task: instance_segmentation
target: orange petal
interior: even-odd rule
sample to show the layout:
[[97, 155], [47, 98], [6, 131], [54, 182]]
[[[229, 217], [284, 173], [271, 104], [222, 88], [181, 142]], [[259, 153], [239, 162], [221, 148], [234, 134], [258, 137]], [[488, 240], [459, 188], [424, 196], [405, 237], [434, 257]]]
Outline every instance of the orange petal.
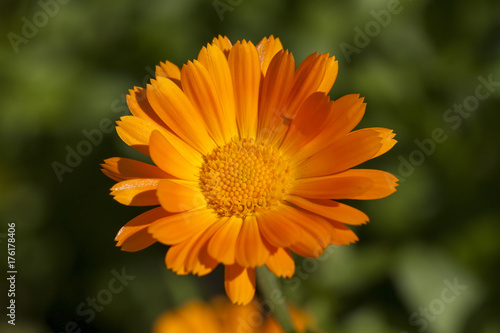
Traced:
[[227, 294], [229, 298], [234, 304], [243, 305], [250, 303], [252, 301], [255, 294], [255, 268], [244, 268], [238, 265], [225, 265], [225, 289]]
[[273, 58], [279, 51], [283, 50], [283, 47], [279, 38], [275, 38], [271, 35], [269, 38], [265, 37], [255, 46], [258, 52], [261, 63], [261, 70], [264, 76], [265, 76], [270, 63]]
[[307, 199], [296, 196], [287, 196], [285, 200], [295, 205], [306, 210], [330, 219], [344, 223], [354, 225], [358, 225], [363, 224], [369, 221], [368, 216], [363, 212], [352, 207], [335, 201], [324, 199]]
[[352, 198], [352, 199], [365, 200], [380, 199], [388, 196], [396, 191], [397, 184], [398, 180], [395, 176], [385, 171], [380, 170], [364, 169], [352, 169], [336, 175], [340, 177], [363, 177], [372, 181], [370, 188], [361, 195]]
[[289, 119], [294, 119], [297, 112], [302, 104], [312, 93], [316, 92], [323, 79], [325, 72], [326, 61], [328, 58], [328, 54], [320, 54], [314, 53], [309, 56], [300, 64], [295, 73], [294, 78], [293, 85], [289, 94], [284, 116]]
[[236, 259], [237, 263], [244, 267], [254, 267], [264, 265], [269, 255], [269, 250], [261, 237], [259, 230], [259, 225], [255, 216], [253, 215], [247, 215], [243, 221], [236, 245]]
[[320, 216], [299, 208], [295, 208], [287, 205], [282, 205], [280, 208], [280, 212], [284, 217], [290, 221], [290, 224], [294, 224], [302, 230], [300, 240], [292, 245], [291, 248], [298, 243], [304, 243], [306, 247], [312, 251], [319, 247], [322, 249], [326, 248], [331, 242], [333, 229], [326, 219]]
[[266, 266], [270, 269], [269, 270], [279, 277], [283, 277], [288, 278], [293, 276], [295, 269], [295, 264], [292, 256], [290, 251], [279, 247], [276, 251], [269, 256], [266, 262]]
[[378, 131], [366, 129], [350, 132], [348, 135], [336, 141], [312, 156], [296, 167], [296, 178], [304, 178], [324, 176], [340, 172], [349, 169], [362, 163], [374, 157], [382, 146]]
[[129, 179], [140, 178], [155, 178], [159, 179], [164, 178], [170, 178], [171, 176], [156, 166], [135, 160], [126, 158], [116, 157], [105, 159], [103, 164], [101, 164], [103, 173], [109, 177], [119, 182]]
[[235, 248], [239, 233], [243, 222], [242, 218], [233, 217], [225, 219], [225, 223], [215, 232], [208, 243], [207, 251], [209, 255], [218, 261], [226, 265], [231, 265], [235, 263]]
[[339, 138], [343, 137], [353, 129], [363, 117], [366, 105], [358, 95], [346, 95], [331, 103], [325, 115], [324, 119], [310, 119], [320, 125], [322, 120], [326, 124], [319, 130], [320, 126], [318, 126], [318, 131], [312, 133], [311, 137], [305, 139], [307, 144], [302, 147], [298, 150], [293, 152], [294, 158], [298, 161], [305, 159], [321, 150]]
[[183, 180], [169, 179], [162, 179], [158, 184], [157, 195], [160, 203], [164, 209], [170, 212], [183, 212], [189, 210], [198, 208], [206, 205], [206, 201], [198, 186], [197, 182]]
[[206, 229], [193, 236], [181, 243], [176, 244], [170, 247], [168, 251], [165, 259], [167, 267], [180, 275], [190, 273], [196, 274], [201, 276], [209, 273], [217, 266], [218, 262], [206, 254], [206, 244], [215, 231], [220, 227], [223, 222], [214, 220], [214, 222]]
[[244, 41], [238, 42], [231, 48], [228, 59], [229, 66], [232, 76], [236, 103], [236, 117], [239, 131], [241, 138], [255, 138], [256, 134], [258, 117], [259, 94], [261, 74], [259, 57], [256, 48], [251, 42]]
[[281, 145], [280, 150], [290, 156], [295, 154], [300, 151], [301, 148], [305, 146], [316, 136], [323, 131], [325, 127], [330, 123], [329, 119], [333, 114], [331, 110], [333, 103], [328, 96], [321, 92], [317, 92], [309, 96], [304, 102], [296, 116], [291, 123], [288, 131]]
[[224, 132], [224, 115], [222, 111], [222, 107], [217, 90], [207, 69], [198, 61], [195, 60], [183, 66], [181, 74], [182, 78], [182, 88], [193, 105], [197, 109], [207, 125], [209, 134], [218, 145], [223, 145], [231, 138], [226, 138]]
[[394, 138], [396, 134], [391, 129], [383, 128], [369, 128], [372, 130], [378, 131], [379, 133], [379, 137], [381, 138], [381, 142], [382, 146], [373, 158], [377, 157], [385, 153], [391, 149], [397, 142]]
[[159, 179], [138, 178], [140, 179], [131, 179], [120, 182], [114, 185], [111, 189], [114, 199], [119, 202], [125, 205], [136, 206], [158, 205], [160, 204], [156, 195]]
[[133, 116], [125, 116], [120, 118], [117, 122], [117, 126], [116, 130], [121, 139], [128, 145], [142, 153], [149, 156], [149, 141], [151, 133], [155, 130], [164, 131], [166, 130], [162, 128], [156, 123], [151, 122], [141, 118]]
[[218, 47], [223, 51], [226, 56], [227, 57], [232, 47], [232, 45], [229, 39], [225, 36], [223, 36], [219, 35], [218, 37], [213, 39], [212, 44]]
[[199, 166], [203, 163], [203, 158], [201, 154], [195, 149], [176, 135], [169, 131], [161, 128], [160, 130], [155, 130], [160, 132], [163, 137], [167, 140], [173, 148], [183, 155], [183, 157], [186, 161], [195, 166]]
[[262, 89], [259, 108], [259, 136], [261, 140], [268, 140], [272, 141], [275, 128], [287, 127], [282, 116], [283, 109], [293, 83], [295, 64], [293, 56], [287, 51], [279, 51], [273, 58], [270, 63], [269, 67], [262, 83]]
[[168, 216], [165, 216], [150, 225], [148, 230], [153, 236], [157, 240], [167, 245], [171, 245], [180, 243], [190, 239], [202, 231], [207, 229], [218, 220], [217, 216], [207, 209], [198, 209], [176, 214], [168, 213]]
[[332, 108], [333, 117], [331, 126], [327, 128], [328, 130], [328, 136], [331, 140], [326, 142], [330, 143], [339, 138], [343, 137], [358, 125], [364, 115], [366, 107], [366, 103], [364, 103], [364, 97], [359, 98], [359, 94], [348, 94], [334, 101]]
[[325, 73], [323, 80], [320, 85], [317, 89], [318, 91], [328, 93], [331, 89], [337, 77], [338, 71], [338, 62], [336, 61], [334, 56], [331, 57], [326, 60]]
[[[159, 131], [154, 131], [151, 136], [150, 141], [150, 151], [151, 157], [155, 164], [159, 166], [164, 171], [178, 178], [193, 181], [197, 181], [199, 177], [199, 170], [202, 160], [200, 155], [192, 148], [188, 147], [176, 149]], [[196, 165], [187, 160], [184, 156], [189, 156], [190, 154], [199, 160]]]
[[319, 55], [315, 53], [306, 58], [299, 66], [295, 73], [293, 83], [289, 93], [287, 101], [284, 106], [282, 114], [283, 119], [287, 125], [272, 129], [274, 132], [271, 144], [280, 144], [288, 131], [289, 124], [296, 116], [302, 105], [310, 95], [317, 92], [317, 89], [321, 83], [324, 76], [326, 61], [329, 55], [325, 54]]
[[147, 232], [148, 227], [157, 220], [170, 214], [160, 207], [157, 207], [139, 215], [128, 222], [120, 229], [115, 238], [117, 242], [116, 246], [120, 246], [123, 251], [133, 252], [141, 250], [156, 242], [152, 235]]
[[208, 241], [213, 234], [217, 229], [221, 222], [219, 221], [218, 223], [214, 223], [209, 229], [201, 234], [199, 238], [194, 241], [188, 256], [187, 255], [186, 269], [187, 271], [197, 275], [202, 276], [208, 274], [220, 263], [216, 260], [207, 254], [207, 249]]
[[[149, 121], [139, 117], [131, 116], [123, 116], [117, 123], [117, 132], [123, 141], [133, 148], [149, 156], [149, 143], [151, 135], [153, 131], [158, 131], [169, 140], [170, 143], [178, 150], [183, 149], [181, 150], [188, 155], [184, 157], [193, 163], [201, 161], [201, 155], [185, 142], [176, 135], [171, 132], [171, 131], [155, 122]], [[195, 152], [196, 156], [192, 152]]]
[[373, 181], [370, 179], [365, 177], [345, 176], [343, 173], [329, 176], [301, 179], [296, 181], [291, 190], [290, 194], [297, 196], [316, 199], [351, 199], [361, 195], [369, 190], [373, 185]]
[[155, 243], [156, 241], [148, 232], [146, 227], [142, 229], [137, 231], [134, 235], [127, 239], [123, 241], [121, 248], [122, 251], [135, 252], [146, 248]]
[[310, 236], [307, 236], [306, 238], [290, 246], [290, 250], [299, 255], [299, 256], [311, 258], [318, 258], [324, 251], [326, 247], [319, 244], [311, 241]]
[[235, 105], [233, 84], [230, 70], [227, 58], [219, 47], [209, 44], [206, 48], [203, 47], [198, 56], [198, 60], [208, 71], [212, 80], [222, 107], [222, 114], [221, 118], [224, 122], [223, 130], [226, 140], [238, 136], [238, 131], [236, 121]]
[[180, 87], [181, 85], [181, 74], [180, 70], [178, 66], [168, 61], [164, 61], [166, 62], [160, 62], [160, 66], [156, 66], [156, 71], [155, 76], [158, 77], [165, 77], [170, 79]]
[[396, 191], [397, 182], [397, 178], [391, 174], [384, 171], [367, 169], [351, 169], [334, 175], [297, 180], [293, 186], [290, 193], [293, 195], [316, 199], [376, 199], [385, 197]]
[[341, 223], [332, 221], [331, 223], [334, 228], [335, 228], [334, 237], [332, 241], [332, 244], [339, 245], [348, 245], [352, 243], [358, 242], [358, 238], [355, 233], [346, 226]]
[[148, 99], [152, 107], [169, 128], [193, 147], [203, 154], [211, 152], [215, 146], [215, 144], [208, 133], [206, 125], [200, 114], [192, 104], [184, 92], [171, 80], [163, 77], [158, 77], [157, 80], [151, 80], [151, 84], [147, 86], [147, 93]]
[[164, 123], [155, 112], [149, 103], [147, 99], [147, 93], [145, 88], [139, 87], [134, 87], [134, 90], [129, 90], [129, 94], [126, 96], [127, 104], [132, 114], [133, 115], [148, 121], [156, 123], [162, 126], [167, 127]]
[[270, 212], [266, 212], [265, 210], [259, 211], [256, 215], [259, 225], [259, 229], [263, 237], [272, 245], [279, 247], [287, 247], [296, 242], [300, 239], [302, 230], [293, 224], [281, 214], [281, 212], [278, 208], [276, 211]]

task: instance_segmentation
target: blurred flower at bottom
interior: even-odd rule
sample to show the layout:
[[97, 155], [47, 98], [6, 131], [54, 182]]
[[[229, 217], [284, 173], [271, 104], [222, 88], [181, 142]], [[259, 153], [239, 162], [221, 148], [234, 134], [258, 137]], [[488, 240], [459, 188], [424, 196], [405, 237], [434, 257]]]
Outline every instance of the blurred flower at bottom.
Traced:
[[[153, 333], [228, 333], [236, 332], [257, 333], [283, 333], [283, 331], [271, 314], [264, 312], [257, 301], [247, 305], [241, 306], [231, 304], [225, 297], [216, 297], [209, 303], [197, 300], [188, 303], [177, 309], [168, 311], [159, 316], [153, 327]], [[305, 333], [307, 328], [315, 328], [310, 316], [304, 312], [290, 306], [290, 312], [296, 332], [301, 333]]]

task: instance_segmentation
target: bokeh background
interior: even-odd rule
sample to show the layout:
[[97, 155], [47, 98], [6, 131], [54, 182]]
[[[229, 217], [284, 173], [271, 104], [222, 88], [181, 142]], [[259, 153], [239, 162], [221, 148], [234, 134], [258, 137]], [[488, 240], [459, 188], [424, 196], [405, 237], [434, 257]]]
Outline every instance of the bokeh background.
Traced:
[[[499, 196], [500, 28], [500, 2], [492, 0], [466, 1], [395, 0], [315, 1], [255, 0], [89, 1], [68, 0], [10, 1], [0, 3], [0, 86], [0, 218], [0, 240], [2, 276], [6, 276], [7, 223], [16, 223], [16, 301], [17, 309], [16, 326], [7, 325], [7, 317], [1, 315], [0, 332], [148, 332], [157, 315], [194, 298], [208, 299], [223, 292], [223, 272], [220, 268], [207, 277], [177, 276], [164, 267], [165, 246], [158, 244], [137, 253], [124, 253], [114, 246], [114, 237], [122, 224], [146, 209], [121, 206], [108, 195], [114, 182], [101, 174], [99, 165], [105, 158], [116, 156], [145, 159], [120, 141], [110, 124], [129, 112], [123, 99], [129, 88], [146, 85], [157, 63], [167, 59], [180, 65], [196, 57], [200, 48], [220, 33], [233, 40], [246, 39], [255, 42], [274, 33], [294, 55], [297, 63], [315, 51], [334, 53], [339, 62], [339, 76], [329, 96], [335, 99], [350, 92], [366, 96], [367, 113], [359, 127], [380, 126], [395, 129], [399, 143], [391, 151], [366, 165], [392, 172], [401, 179], [399, 191], [388, 198], [370, 202], [349, 202], [368, 213], [372, 222], [356, 229], [361, 242], [348, 247], [334, 248], [319, 261], [296, 261], [301, 274], [283, 285], [288, 301], [313, 313], [320, 327], [327, 332], [358, 333], [417, 332], [444, 333], [477, 332], [489, 333], [500, 332], [499, 282], [500, 228]], [[131, 279], [91, 316], [88, 298], [103, 297], [112, 277], [125, 272]], [[0, 281], [1, 307], [5, 310], [7, 285], [4, 277]], [[87, 133], [96, 133], [92, 145], [84, 143]], [[78, 148], [87, 155], [67, 158]], [[68, 167], [56, 172], [55, 165]]]

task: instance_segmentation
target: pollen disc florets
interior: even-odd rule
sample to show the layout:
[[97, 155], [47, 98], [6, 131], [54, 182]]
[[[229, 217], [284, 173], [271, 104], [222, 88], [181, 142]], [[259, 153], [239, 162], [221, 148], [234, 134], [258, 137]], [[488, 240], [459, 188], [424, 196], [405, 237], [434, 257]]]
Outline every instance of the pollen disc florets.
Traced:
[[208, 207], [212, 209], [220, 216], [231, 216], [244, 217], [262, 208], [270, 208], [281, 203], [291, 178], [291, 172], [288, 162], [276, 148], [267, 146], [261, 142], [256, 142], [252, 139], [243, 139], [241, 140], [234, 140], [224, 146], [215, 148], [211, 153], [204, 156], [204, 162], [201, 168], [200, 177], [200, 186], [207, 202]]

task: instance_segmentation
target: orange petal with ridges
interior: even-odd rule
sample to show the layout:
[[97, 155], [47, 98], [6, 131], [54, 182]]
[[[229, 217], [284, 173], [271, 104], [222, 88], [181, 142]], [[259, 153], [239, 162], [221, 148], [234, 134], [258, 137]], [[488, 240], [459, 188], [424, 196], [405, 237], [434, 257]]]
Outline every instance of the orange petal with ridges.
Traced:
[[227, 294], [230, 299], [234, 304], [243, 305], [247, 304], [251, 302], [255, 294], [255, 268], [244, 268], [238, 265], [225, 265], [225, 289]]
[[272, 245], [279, 247], [287, 247], [300, 239], [301, 235], [301, 229], [290, 223], [286, 218], [282, 216], [278, 208], [276, 211], [270, 212], [263, 210], [256, 213], [256, 217], [259, 224], [259, 229], [263, 237]]
[[297, 112], [304, 101], [313, 93], [318, 91], [318, 88], [321, 83], [325, 73], [326, 60], [328, 59], [328, 54], [324, 54], [318, 55], [318, 53], [314, 53], [309, 56], [300, 64], [295, 73], [293, 83], [288, 99], [284, 113], [284, 116], [289, 119], [294, 119]]
[[150, 104], [162, 120], [168, 125], [171, 130], [201, 153], [205, 154], [213, 150], [215, 144], [209, 134], [204, 120], [183, 91], [171, 80], [163, 77], [159, 77], [155, 80], [151, 80], [151, 84], [147, 85], [147, 94]]
[[225, 136], [226, 140], [230, 139], [238, 135], [236, 120], [234, 92], [231, 74], [227, 60], [227, 58], [219, 47], [208, 44], [206, 48], [202, 48], [198, 56], [198, 60], [208, 71], [212, 80], [222, 107], [222, 113], [221, 117], [224, 122], [223, 132]]
[[243, 221], [236, 245], [236, 260], [238, 264], [244, 267], [254, 267], [264, 265], [269, 255], [269, 251], [260, 234], [259, 225], [255, 216], [253, 215], [247, 215]]
[[323, 252], [326, 247], [321, 245], [313, 240], [309, 234], [305, 238], [289, 247], [291, 251], [303, 257], [318, 258]]
[[366, 104], [364, 101], [364, 97], [360, 97], [359, 94], [348, 94], [334, 101], [332, 111], [335, 116], [331, 128], [328, 128], [327, 134], [331, 136], [329, 143], [339, 138], [344, 136], [357, 126], [365, 114]]
[[317, 136], [330, 122], [329, 118], [334, 114], [331, 111], [333, 103], [328, 96], [321, 92], [317, 92], [310, 95], [302, 105], [300, 110], [290, 124], [289, 129], [284, 139], [281, 144], [280, 150], [284, 152], [287, 155], [292, 156]]
[[334, 56], [331, 57], [326, 60], [325, 70], [325, 74], [323, 79], [320, 85], [316, 90], [322, 92], [326, 93], [330, 93], [329, 92], [333, 86], [338, 74], [338, 61], [336, 61]]
[[311, 239], [310, 243], [314, 246], [317, 244], [324, 248], [330, 244], [332, 238], [331, 234], [333, 230], [326, 219], [301, 208], [297, 208], [286, 205], [282, 205], [280, 208], [280, 213], [291, 222], [289, 223], [295, 225], [302, 229], [300, 241], [303, 241], [307, 238]]
[[217, 216], [207, 209], [199, 209], [175, 214], [170, 213], [166, 216], [162, 217], [148, 227], [148, 231], [152, 234], [155, 239], [167, 245], [172, 245], [180, 243], [190, 239], [199, 233], [207, 229], [218, 220]]
[[218, 262], [205, 254], [207, 241], [220, 226], [222, 222], [214, 220], [214, 222], [208, 228], [189, 238], [181, 243], [171, 246], [168, 251], [165, 260], [167, 267], [168, 268], [181, 275], [191, 273], [201, 276], [209, 273], [217, 266]]
[[231, 265], [235, 263], [235, 250], [238, 237], [243, 222], [241, 218], [235, 217], [225, 218], [225, 223], [215, 232], [208, 243], [208, 254], [219, 262], [220, 262], [226, 265]]
[[103, 164], [101, 164], [103, 173], [118, 182], [129, 179], [140, 178], [170, 178], [171, 176], [156, 166], [128, 158], [116, 157], [105, 159]]
[[130, 252], [134, 252], [142, 250], [148, 247], [157, 241], [148, 233], [147, 228], [142, 229], [137, 231], [134, 235], [129, 238], [125, 240], [121, 246], [122, 251]]
[[332, 244], [337, 245], [348, 245], [356, 242], [359, 240], [355, 233], [346, 226], [341, 223], [337, 222], [331, 221], [332, 226], [334, 226], [335, 230], [334, 237], [332, 241]]
[[372, 180], [372, 184], [370, 188], [361, 195], [353, 197], [350, 199], [367, 200], [378, 199], [386, 197], [395, 192], [396, 190], [398, 179], [393, 175], [385, 171], [380, 170], [366, 169], [352, 169], [336, 175], [340, 177], [363, 177]]
[[228, 37], [219, 35], [218, 37], [213, 39], [212, 44], [213, 45], [218, 47], [223, 51], [226, 56], [227, 57], [232, 47], [232, 45]]
[[282, 114], [288, 96], [293, 83], [295, 64], [293, 56], [287, 51], [279, 51], [272, 59], [262, 83], [262, 88], [260, 96], [258, 130], [259, 137], [263, 140], [272, 140], [275, 129], [285, 126]]
[[176, 150], [181, 153], [184, 159], [191, 164], [195, 166], [200, 166], [203, 161], [203, 157], [198, 151], [181, 139], [178, 136], [167, 130], [160, 130], [161, 135], [168, 140], [169, 144]]
[[120, 229], [115, 238], [117, 242], [116, 246], [120, 246], [123, 251], [133, 252], [142, 250], [157, 241], [147, 231], [148, 227], [157, 220], [170, 214], [160, 207], [157, 207], [139, 215], [128, 222]]
[[[318, 229], [312, 232], [304, 232], [300, 240], [289, 247], [292, 251], [302, 256], [316, 258], [320, 256], [323, 252], [332, 242], [335, 238], [336, 230], [330, 221], [316, 214], [308, 213], [304, 210], [300, 210], [303, 217], [298, 216], [297, 218], [303, 223], [307, 223], [309, 228]], [[311, 223], [313, 220], [316, 224]], [[306, 216], [306, 219], [302, 218]]]
[[286, 126], [275, 127], [272, 140], [268, 141], [272, 144], [279, 145], [283, 140], [288, 130], [290, 122], [295, 118], [302, 105], [312, 93], [316, 93], [325, 72], [325, 65], [328, 55], [326, 54], [318, 55], [315, 53], [308, 57], [300, 64], [295, 73], [293, 83], [289, 93], [287, 101], [283, 107], [282, 116]]
[[256, 138], [258, 115], [259, 95], [261, 74], [259, 57], [256, 48], [251, 42], [244, 41], [238, 42], [231, 48], [228, 59], [229, 66], [232, 78], [236, 103], [236, 117], [238, 128], [241, 138]]
[[291, 189], [290, 194], [303, 197], [317, 199], [377, 199], [385, 197], [395, 192], [397, 185], [397, 178], [385, 171], [366, 169], [352, 169], [333, 175], [321, 177], [309, 178], [297, 180]]
[[300, 197], [291, 195], [286, 197], [287, 201], [297, 206], [306, 210], [330, 219], [344, 223], [354, 225], [366, 224], [369, 220], [368, 215], [357, 209], [352, 207], [338, 202], [326, 199], [307, 199]]
[[145, 88], [139, 87], [134, 87], [134, 90], [129, 90], [129, 94], [126, 96], [127, 104], [132, 114], [133, 115], [148, 121], [158, 123], [160, 126], [167, 127], [152, 108], [147, 99], [147, 93]]
[[219, 227], [219, 225], [223, 222], [219, 221], [214, 223], [211, 227], [200, 235], [199, 238], [194, 241], [190, 249], [185, 265], [187, 271], [191, 273], [196, 275], [201, 276], [205, 275], [211, 272], [219, 263], [217, 260], [208, 255], [207, 249], [208, 241], [213, 234]]
[[385, 128], [380, 128], [376, 127], [378, 128], [370, 128], [370, 130], [374, 130], [379, 132], [379, 137], [381, 138], [381, 142], [382, 146], [379, 150], [374, 156], [373, 158], [377, 157], [385, 153], [391, 149], [397, 142], [395, 139], [393, 139], [396, 135], [393, 131], [393, 130]]
[[138, 117], [132, 116], [125, 116], [120, 118], [120, 119], [117, 123], [116, 131], [120, 137], [126, 144], [144, 154], [149, 156], [149, 139], [151, 134], [154, 130], [165, 131], [163, 128], [156, 123], [147, 121], [147, 120]]
[[374, 157], [382, 146], [378, 131], [364, 129], [352, 132], [345, 137], [341, 138], [312, 156], [296, 167], [296, 178], [304, 178], [324, 176], [340, 172], [356, 166]]
[[157, 193], [159, 202], [166, 211], [173, 212], [183, 212], [189, 210], [198, 208], [206, 205], [206, 201], [202, 193], [201, 193], [197, 182], [184, 180], [168, 179], [159, 180]]
[[303, 179], [297, 180], [290, 190], [290, 194], [297, 196], [316, 199], [351, 199], [361, 195], [369, 190], [372, 186], [373, 182], [371, 179], [364, 177], [354, 177], [341, 176], [337, 175]]
[[160, 62], [160, 66], [156, 66], [155, 75], [157, 77], [165, 77], [170, 79], [180, 87], [181, 85], [181, 74], [180, 70], [178, 66], [169, 61], [164, 61], [166, 62]]
[[178, 150], [158, 131], [154, 131], [151, 136], [150, 141], [150, 154], [153, 161], [156, 165], [166, 172], [178, 178], [187, 180], [196, 181], [198, 180], [199, 168], [201, 164], [195, 165], [183, 157], [190, 154], [184, 150]]
[[191, 146], [169, 130], [157, 123], [133, 116], [123, 116], [117, 123], [117, 132], [122, 140], [130, 146], [144, 154], [149, 155], [149, 143], [151, 135], [153, 131], [158, 131], [178, 150], [180, 150], [187, 155], [183, 156], [194, 164], [198, 164], [198, 162], [202, 161], [202, 155], [193, 148]]
[[277, 276], [280, 277], [288, 278], [293, 276], [295, 269], [295, 263], [291, 254], [289, 250], [283, 248], [279, 248], [269, 256], [266, 262], [267, 268]]
[[229, 138], [225, 138], [224, 127], [224, 116], [221, 103], [219, 99], [219, 95], [208, 71], [199, 61], [195, 60], [183, 66], [181, 73], [182, 81], [182, 88], [193, 105], [197, 110], [207, 125], [208, 132], [212, 138], [219, 146], [224, 145]]
[[114, 185], [111, 189], [114, 199], [119, 202], [125, 205], [136, 206], [141, 206], [158, 205], [160, 204], [156, 195], [157, 187], [160, 180], [157, 179], [138, 178], [140, 179], [131, 179], [120, 182]]
[[294, 152], [294, 159], [298, 161], [305, 159], [321, 150], [340, 138], [348, 134], [360, 121], [364, 114], [366, 104], [363, 103], [363, 98], [359, 98], [359, 95], [351, 94], [342, 97], [329, 103], [329, 109], [324, 111], [328, 112], [324, 121], [326, 126], [318, 126], [318, 131], [311, 133], [311, 137], [304, 139], [308, 143]]
[[265, 76], [270, 63], [273, 58], [279, 51], [283, 50], [282, 44], [279, 38], [275, 38], [271, 35], [269, 38], [265, 37], [255, 46], [257, 50], [261, 64], [261, 70], [264, 76]]

